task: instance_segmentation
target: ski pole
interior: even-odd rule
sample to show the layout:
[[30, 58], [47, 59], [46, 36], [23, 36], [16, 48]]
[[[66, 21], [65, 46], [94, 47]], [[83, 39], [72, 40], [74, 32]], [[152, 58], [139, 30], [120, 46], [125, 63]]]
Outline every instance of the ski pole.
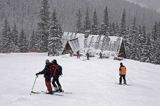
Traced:
[[33, 91], [34, 86], [37, 78], [39, 76], [36, 76], [32, 87], [30, 94], [30, 96]]

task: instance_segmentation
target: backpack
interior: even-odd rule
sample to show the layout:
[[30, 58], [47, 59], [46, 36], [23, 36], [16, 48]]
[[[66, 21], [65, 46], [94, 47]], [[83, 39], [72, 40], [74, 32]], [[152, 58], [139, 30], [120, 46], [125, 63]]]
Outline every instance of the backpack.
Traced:
[[59, 64], [57, 67], [57, 75], [61, 76], [63, 73], [62, 72], [62, 68]]

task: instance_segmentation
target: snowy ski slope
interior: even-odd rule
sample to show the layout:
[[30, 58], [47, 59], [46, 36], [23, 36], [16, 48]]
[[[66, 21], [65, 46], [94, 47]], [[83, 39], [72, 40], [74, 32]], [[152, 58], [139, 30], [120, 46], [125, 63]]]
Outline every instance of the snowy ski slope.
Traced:
[[[127, 60], [119, 61], [110, 59], [99, 59], [96, 57], [92, 58], [88, 61], [85, 56], [79, 59], [65, 55], [57, 57], [48, 57], [46, 53], [24, 53], [26, 54], [18, 53], [13, 54], [0, 54], [0, 106], [160, 106], [160, 65], [155, 65], [148, 63], [144, 63], [131, 60]], [[41, 71], [44, 67], [45, 59], [54, 60], [52, 59], [57, 59], [58, 63], [63, 66], [63, 76], [59, 78], [65, 92], [72, 92], [72, 94], [63, 94], [63, 96], [59, 96], [43, 94], [37, 95], [30, 95], [31, 88], [33, 84], [35, 77], [35, 73]], [[118, 85], [119, 73], [118, 71], [120, 62], [123, 62], [127, 69], [127, 80], [128, 86]], [[46, 91], [43, 75], [38, 77], [33, 91]]]

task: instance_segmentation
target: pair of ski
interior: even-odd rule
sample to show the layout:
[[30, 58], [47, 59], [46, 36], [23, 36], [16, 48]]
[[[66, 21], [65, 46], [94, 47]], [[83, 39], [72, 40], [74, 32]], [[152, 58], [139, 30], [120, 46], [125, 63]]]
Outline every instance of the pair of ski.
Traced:
[[122, 84], [116, 83], [116, 84], [124, 86], [132, 86], [129, 84]]
[[64, 96], [64, 94], [72, 94], [72, 92], [63, 92], [65, 91], [61, 92], [53, 91], [53, 94], [50, 94], [44, 91], [38, 92], [40, 91], [31, 91], [31, 94], [46, 94], [58, 96]]

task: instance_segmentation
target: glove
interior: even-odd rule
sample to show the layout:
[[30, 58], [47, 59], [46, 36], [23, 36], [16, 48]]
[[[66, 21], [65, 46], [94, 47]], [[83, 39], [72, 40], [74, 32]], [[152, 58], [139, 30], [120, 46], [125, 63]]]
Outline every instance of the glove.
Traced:
[[37, 78], [39, 74], [37, 72], [36, 74]]

